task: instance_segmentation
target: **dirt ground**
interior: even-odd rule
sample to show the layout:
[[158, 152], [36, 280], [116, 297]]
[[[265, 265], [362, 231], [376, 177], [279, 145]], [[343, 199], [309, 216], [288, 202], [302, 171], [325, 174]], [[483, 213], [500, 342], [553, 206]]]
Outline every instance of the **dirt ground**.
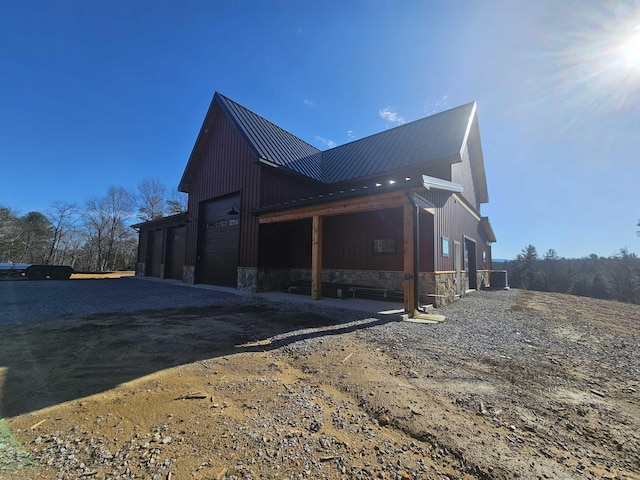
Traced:
[[[537, 333], [514, 347], [514, 354], [494, 355], [429, 337], [431, 326], [358, 318], [339, 318], [327, 312], [303, 312], [270, 304], [256, 303], [73, 318], [3, 328], [0, 343], [0, 410], [20, 446], [11, 469], [0, 462], [0, 479], [110, 478], [199, 479], [265, 478], [387, 478], [391, 479], [554, 478], [640, 479], [640, 415], [639, 306], [535, 292], [519, 292], [502, 307], [514, 318], [509, 331], [526, 327]], [[561, 336], [563, 351], [549, 340]]]
[[136, 272], [132, 271], [116, 271], [118, 272], [95, 273], [75, 273], [71, 275], [71, 279], [91, 279], [118, 278], [134, 276]]

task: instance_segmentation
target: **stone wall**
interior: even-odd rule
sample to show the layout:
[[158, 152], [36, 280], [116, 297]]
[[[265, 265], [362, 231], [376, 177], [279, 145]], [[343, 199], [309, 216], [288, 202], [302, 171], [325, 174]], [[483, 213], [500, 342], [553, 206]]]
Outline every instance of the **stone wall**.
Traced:
[[477, 273], [477, 282], [478, 288], [486, 288], [490, 286], [490, 270], [478, 270]]
[[245, 292], [256, 293], [257, 289], [258, 269], [257, 267], [237, 267], [237, 290]]
[[144, 262], [140, 262], [135, 264], [135, 275], [138, 276], [145, 276], [146, 265]]
[[195, 266], [189, 265], [185, 265], [183, 266], [183, 270], [182, 281], [185, 283], [190, 284], [194, 284], [195, 282]]
[[[401, 291], [403, 287], [404, 272], [392, 271], [355, 270], [343, 269], [323, 269], [322, 278], [322, 283], [331, 283], [368, 286], [384, 289]], [[302, 282], [311, 282], [311, 269], [306, 269], [295, 268], [291, 269], [259, 269], [257, 273], [257, 291], [262, 292], [280, 290], [285, 287], [287, 283]]]

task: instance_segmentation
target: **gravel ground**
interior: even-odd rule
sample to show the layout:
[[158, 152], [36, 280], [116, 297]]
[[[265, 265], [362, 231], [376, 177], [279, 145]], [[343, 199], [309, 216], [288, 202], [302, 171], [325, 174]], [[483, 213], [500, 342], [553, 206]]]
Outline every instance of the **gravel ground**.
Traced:
[[78, 399], [42, 413], [34, 412], [10, 420], [10, 425], [36, 463], [44, 468], [36, 479], [107, 478], [189, 479], [326, 478], [469, 480], [474, 479], [640, 479], [640, 409], [639, 306], [574, 297], [512, 290], [478, 292], [440, 310], [447, 321], [430, 325], [363, 318], [352, 312], [324, 312], [328, 319], [287, 304], [280, 307], [246, 303], [236, 317], [218, 310], [154, 313], [139, 328], [152, 329], [155, 315], [161, 315], [159, 326], [198, 328], [198, 338], [176, 335], [176, 330], [167, 330], [179, 352], [189, 343], [221, 341], [223, 325], [234, 326], [227, 336], [237, 349], [234, 354], [213, 354], [170, 371], [165, 370], [97, 396]]
[[183, 286], [128, 278], [115, 279], [54, 281], [0, 281], [0, 325], [8, 325], [18, 322], [28, 322], [51, 319], [64, 316], [81, 316], [99, 313], [114, 313], [156, 309], [204, 306], [227, 301], [237, 295], [207, 289], [189, 288]]

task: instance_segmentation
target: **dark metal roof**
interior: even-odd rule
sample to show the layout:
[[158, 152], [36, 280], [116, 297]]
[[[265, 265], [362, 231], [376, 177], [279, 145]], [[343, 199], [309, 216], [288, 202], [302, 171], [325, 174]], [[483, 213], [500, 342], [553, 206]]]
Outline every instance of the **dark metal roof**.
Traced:
[[[473, 125], [477, 127], [475, 102], [408, 123], [356, 141], [324, 151], [318, 149], [262, 117], [217, 92], [212, 101], [207, 117], [211, 114], [214, 103], [220, 105], [244, 137], [257, 157], [257, 161], [278, 168], [282, 168], [320, 182], [328, 184], [352, 181], [427, 163], [440, 161], [461, 162], [461, 154]], [[198, 144], [204, 141], [206, 118], [181, 182], [181, 189], [187, 190], [190, 169]]]
[[438, 160], [460, 161], [460, 156], [475, 109], [475, 103], [471, 103], [388, 130], [323, 152], [323, 161], [326, 165], [327, 175], [326, 181], [330, 183], [364, 177]]
[[323, 181], [324, 177], [322, 165], [321, 151], [292, 134], [235, 102], [216, 92], [214, 101], [218, 100], [242, 133], [258, 157], [259, 161], [278, 167], [283, 167], [316, 180]]
[[131, 228], [143, 228], [148, 229], [161, 228], [167, 226], [178, 226], [188, 221], [188, 212], [183, 212], [181, 213], [172, 215], [138, 223], [131, 225]]

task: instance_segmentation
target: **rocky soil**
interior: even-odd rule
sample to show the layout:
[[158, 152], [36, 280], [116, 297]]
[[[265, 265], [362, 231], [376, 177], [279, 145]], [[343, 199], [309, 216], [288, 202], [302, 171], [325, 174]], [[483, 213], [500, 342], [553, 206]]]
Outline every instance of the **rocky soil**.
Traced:
[[240, 300], [221, 306], [60, 319], [53, 322], [5, 327], [0, 338], [0, 409], [19, 443], [0, 433], [5, 452], [0, 463], [0, 479], [202, 479], [315, 478], [398, 479], [553, 478], [640, 479], [640, 307], [577, 297], [511, 290], [478, 292], [438, 311], [447, 317], [443, 324], [423, 324], [364, 318], [349, 312], [299, 311], [293, 306], [259, 304]]

